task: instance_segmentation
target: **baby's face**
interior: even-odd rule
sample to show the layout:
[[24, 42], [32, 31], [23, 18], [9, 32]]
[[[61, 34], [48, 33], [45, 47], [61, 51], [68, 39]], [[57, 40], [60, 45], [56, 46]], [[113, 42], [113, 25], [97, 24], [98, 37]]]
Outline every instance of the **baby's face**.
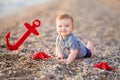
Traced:
[[57, 20], [56, 23], [56, 27], [57, 33], [63, 37], [64, 38], [69, 35], [72, 31], [73, 29], [73, 25], [71, 19], [64, 19], [60, 20]]

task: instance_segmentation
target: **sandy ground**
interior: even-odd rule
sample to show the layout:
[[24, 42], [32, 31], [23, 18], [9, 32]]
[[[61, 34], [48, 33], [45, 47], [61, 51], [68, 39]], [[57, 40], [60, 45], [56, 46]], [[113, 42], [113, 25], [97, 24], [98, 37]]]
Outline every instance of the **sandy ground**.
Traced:
[[[119, 9], [120, 5], [120, 1], [118, 0], [110, 0], [112, 1], [106, 0], [57, 0], [57, 1], [49, 3], [39, 6], [37, 6], [25, 9], [16, 14], [7, 17], [2, 19], [0, 19], [0, 80], [120, 80], [120, 36], [119, 38], [120, 32], [120, 11]], [[75, 60], [76, 61], [69, 65], [63, 65], [62, 68], [58, 69], [54, 69], [54, 66], [58, 63], [52, 58], [45, 61], [38, 59], [40, 60], [32, 60], [31, 57], [32, 54], [39, 51], [43, 51], [49, 55], [54, 55], [55, 42], [56, 34], [57, 36], [55, 29], [55, 19], [57, 15], [61, 14], [62, 13], [67, 13], [71, 14], [74, 18], [75, 24], [75, 28], [74, 33], [80, 40], [86, 44], [87, 41], [93, 39], [91, 40], [96, 40], [100, 43], [99, 44], [96, 48], [95, 54], [96, 55], [91, 58]], [[10, 31], [11, 33], [11, 38], [9, 39], [11, 44], [13, 43], [14, 44], [19, 37], [25, 32], [24, 22], [28, 22], [30, 23], [36, 18], [40, 19], [41, 23], [41, 26], [37, 29], [41, 35], [37, 36], [33, 35], [29, 36], [25, 42], [21, 45], [19, 49], [15, 51], [11, 51], [7, 50], [4, 37], [6, 33]], [[95, 68], [91, 67], [96, 63], [101, 62], [101, 61], [105, 61], [111, 66], [115, 68], [115, 70], [113, 71], [108, 71]]]

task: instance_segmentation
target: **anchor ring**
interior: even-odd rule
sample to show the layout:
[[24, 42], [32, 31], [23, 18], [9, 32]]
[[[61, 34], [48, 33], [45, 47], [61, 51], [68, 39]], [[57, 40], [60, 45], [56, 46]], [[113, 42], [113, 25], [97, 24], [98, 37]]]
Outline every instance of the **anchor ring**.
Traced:
[[37, 19], [36, 19], [31, 23], [34, 25], [36, 26], [34, 27], [39, 27], [40, 25], [40, 21]]

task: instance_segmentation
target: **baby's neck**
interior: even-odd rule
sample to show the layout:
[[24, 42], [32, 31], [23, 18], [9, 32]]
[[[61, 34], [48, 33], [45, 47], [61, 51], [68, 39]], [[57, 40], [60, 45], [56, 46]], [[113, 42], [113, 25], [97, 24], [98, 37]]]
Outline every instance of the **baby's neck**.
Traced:
[[68, 36], [61, 36], [63, 40]]
[[62, 36], [61, 34], [61, 36], [63, 40], [70, 35], [70, 34], [66, 36]]

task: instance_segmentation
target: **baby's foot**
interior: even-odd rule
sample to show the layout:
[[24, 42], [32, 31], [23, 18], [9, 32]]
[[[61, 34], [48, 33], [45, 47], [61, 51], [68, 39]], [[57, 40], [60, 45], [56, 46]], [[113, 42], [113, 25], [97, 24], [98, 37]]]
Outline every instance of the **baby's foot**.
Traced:
[[87, 48], [91, 50], [92, 56], [93, 56], [95, 48], [98, 43], [97, 41], [91, 41], [93, 40], [89, 41], [88, 40]]
[[90, 46], [95, 48], [98, 43], [99, 42], [95, 41], [90, 40], [92, 41], [88, 41], [88, 45], [90, 45]]

